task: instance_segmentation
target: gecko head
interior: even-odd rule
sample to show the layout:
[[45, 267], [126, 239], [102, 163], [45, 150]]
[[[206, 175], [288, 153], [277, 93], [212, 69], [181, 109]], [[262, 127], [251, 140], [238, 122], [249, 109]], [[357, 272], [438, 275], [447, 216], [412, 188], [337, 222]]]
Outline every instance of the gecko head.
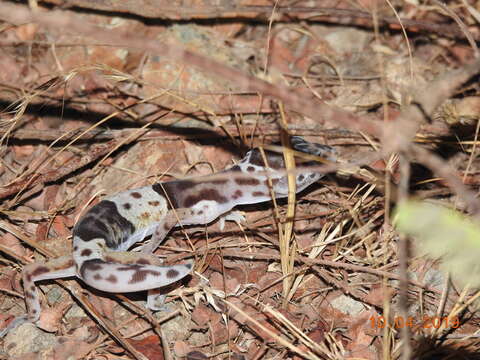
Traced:
[[[273, 169], [284, 169], [285, 166], [283, 154], [278, 152], [266, 150], [262, 151], [258, 147], [248, 152], [245, 158], [240, 162], [261, 167], [263, 168], [266, 164]], [[337, 155], [336, 151], [331, 147], [327, 145], [309, 142], [299, 136], [292, 136], [291, 141], [292, 149], [304, 153], [321, 157], [333, 162], [336, 161]], [[303, 161], [299, 161], [297, 165], [305, 167], [306, 166], [318, 165], [318, 163], [314, 161]], [[273, 145], [280, 145], [278, 142]]]
[[[309, 142], [299, 136], [292, 136], [290, 140], [293, 149], [300, 152], [321, 157], [331, 162], [336, 162], [337, 154], [333, 148], [327, 145]], [[301, 173], [296, 176], [296, 181], [297, 191], [301, 191], [324, 176], [324, 173], [318, 172], [311, 172], [307, 171]], [[298, 164], [298, 166], [304, 168], [306, 167], [319, 165], [318, 161], [303, 161]]]
[[332, 147], [327, 145], [309, 142], [299, 136], [292, 136], [290, 140], [293, 149], [301, 152], [321, 157], [333, 162], [336, 161], [337, 153]]

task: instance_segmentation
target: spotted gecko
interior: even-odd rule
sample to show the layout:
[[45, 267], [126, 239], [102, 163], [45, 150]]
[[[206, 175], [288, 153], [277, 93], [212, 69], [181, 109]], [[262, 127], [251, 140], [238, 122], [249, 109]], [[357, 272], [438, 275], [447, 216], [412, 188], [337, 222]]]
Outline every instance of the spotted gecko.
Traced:
[[[22, 274], [27, 314], [16, 318], [0, 333], [0, 337], [24, 322], [35, 322], [39, 319], [41, 308], [35, 282], [43, 280], [76, 277], [92, 287], [106, 292], [119, 293], [148, 290], [147, 307], [153, 310], [162, 309], [162, 298], [158, 289], [181, 279], [192, 271], [193, 262], [165, 266], [153, 252], [173, 228], [179, 225], [190, 225], [207, 224], [233, 209], [237, 205], [252, 204], [271, 200], [271, 189], [276, 198], [288, 197], [288, 181], [283, 170], [284, 162], [282, 154], [256, 148], [249, 151], [239, 163], [219, 173], [221, 177], [190, 179], [169, 181], [122, 192], [104, 199], [87, 211], [73, 229], [73, 254], [41, 263], [34, 263], [26, 266]], [[298, 136], [291, 136], [291, 145], [294, 150], [335, 161], [335, 152], [330, 146], [311, 143]], [[301, 191], [324, 175], [317, 172], [307, 172], [296, 175], [296, 192]], [[150, 243], [144, 244], [139, 251], [127, 252], [133, 245], [151, 235]], [[315, 162], [309, 161], [301, 166], [311, 165]]]

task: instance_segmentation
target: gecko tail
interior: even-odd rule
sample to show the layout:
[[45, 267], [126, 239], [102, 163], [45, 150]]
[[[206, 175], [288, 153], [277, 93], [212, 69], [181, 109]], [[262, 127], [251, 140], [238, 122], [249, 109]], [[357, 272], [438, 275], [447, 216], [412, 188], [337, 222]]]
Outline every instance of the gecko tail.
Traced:
[[79, 277], [87, 284], [99, 290], [118, 293], [133, 292], [147, 290], [162, 287], [178, 281], [188, 275], [193, 269], [193, 261], [181, 264], [171, 265], [120, 264], [122, 263], [107, 262], [101, 259], [91, 259], [84, 262], [81, 267], [79, 273]]

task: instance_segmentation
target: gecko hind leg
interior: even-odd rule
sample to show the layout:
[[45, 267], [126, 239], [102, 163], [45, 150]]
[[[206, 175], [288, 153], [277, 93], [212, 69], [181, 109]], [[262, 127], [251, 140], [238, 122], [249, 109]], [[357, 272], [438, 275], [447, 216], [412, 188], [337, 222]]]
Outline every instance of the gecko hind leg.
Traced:
[[245, 223], [246, 219], [244, 215], [244, 212], [235, 210], [227, 213], [219, 218], [219, 222], [220, 230], [223, 231], [225, 226], [225, 222], [228, 221], [234, 222], [238, 224]]
[[166, 312], [169, 310], [168, 309], [165, 304], [166, 299], [166, 295], [163, 293], [163, 289], [161, 288], [155, 288], [157, 289], [152, 289], [148, 290], [147, 301], [147, 308], [154, 311], [159, 311]]
[[22, 316], [17, 317], [4, 329], [0, 333], [0, 338], [2, 337], [15, 328], [24, 323], [31, 322], [35, 322], [39, 319], [41, 310], [40, 300], [35, 282], [43, 280], [58, 279], [69, 277], [74, 277], [76, 273], [75, 265], [72, 256], [64, 256], [44, 262], [33, 263], [25, 266], [22, 275], [25, 299], [27, 310], [27, 314]]
[[185, 216], [186, 211], [184, 209], [181, 209], [173, 211], [169, 211], [165, 216], [158, 224], [155, 229], [149, 242], [141, 246], [140, 252], [146, 254], [150, 254], [154, 252], [157, 248], [163, 241], [173, 227], [175, 227], [178, 222], [178, 220]]

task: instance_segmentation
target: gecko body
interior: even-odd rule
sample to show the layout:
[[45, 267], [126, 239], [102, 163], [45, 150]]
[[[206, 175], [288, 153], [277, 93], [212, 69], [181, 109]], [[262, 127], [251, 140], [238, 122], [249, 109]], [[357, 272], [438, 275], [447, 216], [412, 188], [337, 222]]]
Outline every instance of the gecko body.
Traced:
[[[249, 151], [239, 163], [221, 172], [214, 178], [204, 177], [163, 182], [119, 193], [102, 200], [87, 211], [73, 228], [73, 254], [45, 262], [27, 265], [22, 274], [27, 314], [12, 321], [0, 336], [24, 322], [37, 322], [41, 310], [35, 282], [43, 280], [76, 277], [94, 288], [108, 292], [122, 293], [148, 290], [147, 307], [154, 310], [161, 309], [161, 296], [158, 289], [181, 279], [192, 271], [193, 262], [166, 266], [153, 252], [175, 226], [207, 224], [233, 209], [236, 205], [251, 204], [272, 200], [272, 190], [275, 198], [288, 197], [288, 182], [284, 170], [283, 154], [257, 149]], [[290, 141], [294, 150], [323, 157], [335, 162], [335, 151], [329, 146], [311, 143], [298, 136], [293, 136]], [[296, 192], [301, 191], [321, 178], [323, 174], [316, 172], [304, 172], [296, 176]], [[151, 235], [150, 242], [142, 246], [140, 251], [127, 252], [136, 243]], [[300, 164], [304, 166], [312, 162]]]

